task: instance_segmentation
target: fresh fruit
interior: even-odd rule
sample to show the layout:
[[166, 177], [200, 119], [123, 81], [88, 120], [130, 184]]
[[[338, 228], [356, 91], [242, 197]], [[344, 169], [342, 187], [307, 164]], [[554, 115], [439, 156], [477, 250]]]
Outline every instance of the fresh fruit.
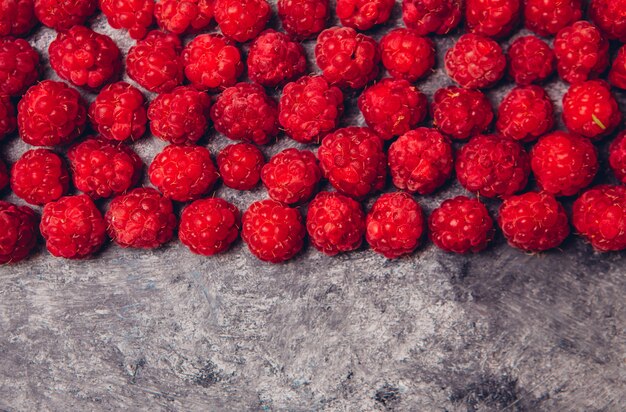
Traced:
[[434, 100], [432, 108], [433, 116], [433, 124], [443, 133], [453, 139], [463, 140], [481, 133], [488, 129], [492, 122], [494, 117], [493, 110], [491, 104], [485, 95], [481, 92], [477, 90], [465, 89], [454, 86], [451, 86], [437, 90], [434, 96]]
[[178, 235], [182, 243], [194, 253], [205, 256], [210, 256], [227, 251], [238, 237], [241, 224], [241, 218], [239, 210], [233, 205], [219, 198], [198, 199], [184, 209], [181, 216]]
[[499, 44], [489, 38], [480, 35], [472, 34], [465, 34], [448, 50], [445, 56], [445, 67], [449, 77], [461, 86], [467, 88], [486, 88], [495, 85], [504, 75], [506, 68], [506, 59]]
[[16, 130], [17, 124], [17, 120], [15, 108], [9, 97], [0, 95], [0, 141], [11, 134]]
[[0, 264], [9, 264], [16, 263], [26, 258], [37, 243], [37, 217], [34, 211], [30, 208], [26, 206], [18, 206], [4, 201], [0, 201], [0, 225], [3, 229], [0, 233]]
[[573, 84], [581, 83], [589, 79], [597, 77], [607, 69], [609, 62], [609, 44], [597, 27], [586, 21], [578, 21], [572, 25], [564, 28], [558, 32], [554, 42], [554, 50], [557, 62], [557, 69], [560, 76], [563, 80]]
[[67, 168], [64, 161], [58, 154], [46, 149], [34, 149], [24, 153], [17, 162], [12, 165], [10, 181], [12, 191], [19, 197], [29, 203], [35, 205], [42, 205], [57, 200], [67, 193], [69, 186], [69, 176]]
[[499, 38], [508, 36], [519, 23], [522, 5], [520, 0], [466, 0], [465, 11], [465, 15], [468, 28], [470, 32], [488, 37]]
[[299, 150], [294, 148], [290, 148], [280, 152], [271, 158], [269, 162], [264, 166], [261, 173], [261, 177], [270, 197], [274, 200], [287, 204], [300, 204], [310, 199], [316, 191], [322, 176], [322, 172], [315, 156], [312, 152], [305, 150]]
[[597, 250], [602, 252], [611, 251], [618, 251], [626, 249], [626, 187], [613, 185], [599, 185], [585, 192], [573, 203], [572, 222], [577, 231], [581, 235]]
[[524, 18], [526, 27], [538, 34], [545, 37], [554, 35], [564, 28], [581, 19], [582, 15], [582, 0], [524, 0]]
[[97, 0], [34, 0], [34, 9], [37, 19], [43, 24], [58, 31], [65, 31], [77, 25], [83, 25], [91, 15], [95, 13], [97, 6]]
[[247, 59], [248, 75], [251, 80], [267, 87], [274, 87], [299, 77], [306, 72], [307, 63], [303, 47], [297, 42], [293, 40], [286, 34], [270, 29], [260, 34], [253, 42], [250, 47]]
[[434, 34], [443, 35], [447, 34], [457, 27], [461, 21], [463, 2], [462, 0], [402, 0], [402, 15], [404, 23], [408, 28], [415, 29], [419, 35], [423, 35]]
[[388, 32], [380, 41], [381, 58], [383, 65], [387, 70], [391, 76], [397, 79], [404, 79], [410, 82], [414, 82], [429, 75], [432, 71], [435, 65], [435, 56], [436, 52], [434, 43], [430, 38], [420, 36], [415, 30], [402, 28], [398, 28]]
[[180, 55], [182, 48], [182, 44], [179, 38], [175, 35], [153, 30], [144, 39], [139, 41], [129, 50], [126, 61], [126, 68], [128, 76], [148, 91], [159, 93], [168, 93], [183, 82], [183, 64]]
[[254, 145], [247, 143], [240, 143], [227, 146], [220, 152], [217, 158], [219, 173], [225, 185], [238, 190], [251, 190], [256, 186], [261, 178], [261, 171], [265, 161], [263, 153]]
[[160, 0], [155, 4], [154, 12], [158, 25], [165, 30], [177, 34], [182, 34], [186, 32], [196, 32], [206, 28], [210, 23], [213, 17], [214, 0]]
[[192, 86], [199, 90], [219, 90], [236, 85], [237, 79], [241, 76], [244, 67], [241, 54], [238, 48], [224, 37], [218, 34], [203, 34], [194, 38], [184, 49], [182, 55], [182, 59], [185, 67], [184, 72], [186, 77], [190, 82]]
[[363, 31], [368, 30], [376, 25], [382, 24], [389, 20], [395, 0], [337, 0], [336, 9], [336, 13], [343, 26], [350, 27]]
[[0, 0], [0, 36], [9, 36], [22, 37], [26, 35], [36, 26], [38, 22], [34, 12], [34, 0]]
[[572, 85], [563, 98], [563, 119], [566, 126], [570, 131], [592, 139], [600, 138], [609, 134], [621, 123], [622, 115], [618, 104], [611, 91], [609, 84], [602, 80], [592, 80], [576, 85]]
[[109, 25], [114, 28], [127, 30], [132, 39], [139, 40], [144, 38], [153, 22], [155, 2], [154, 0], [136, 0], [130, 1], [108, 0], [99, 0], [100, 9], [107, 19]]
[[21, 96], [30, 86], [36, 82], [39, 77], [39, 67], [40, 59], [39, 55], [27, 41], [23, 39], [14, 39], [10, 37], [0, 37], [0, 72], [0, 95], [17, 96]]
[[591, 0], [589, 10], [589, 17], [606, 35], [611, 40], [615, 39], [623, 43], [626, 42], [626, 1], [622, 0]]
[[300, 39], [304, 39], [315, 36], [324, 29], [326, 21], [329, 15], [329, 4], [328, 0], [277, 0], [278, 13], [284, 30], [296, 38]]
[[223, 34], [227, 37], [239, 42], [245, 42], [255, 38], [265, 27], [271, 15], [271, 8], [266, 0], [215, 0], [214, 7], [214, 16]]
[[525, 36], [517, 39], [513, 42], [508, 51], [509, 63], [509, 75], [516, 83], [523, 86], [543, 81], [552, 75], [555, 69], [555, 56], [554, 52], [547, 43], [535, 36]]
[[626, 184], [626, 132], [621, 132], [615, 140], [611, 143], [609, 151], [609, 164], [616, 176], [621, 182]]
[[117, 142], [137, 140], [144, 135], [148, 122], [144, 96], [137, 88], [125, 82], [117, 82], [103, 88], [89, 107], [89, 119], [93, 128], [105, 139]]
[[518, 141], [527, 142], [533, 141], [553, 128], [554, 124], [554, 111], [553, 104], [543, 88], [535, 85], [514, 88], [502, 101], [499, 108], [496, 127], [500, 134]]

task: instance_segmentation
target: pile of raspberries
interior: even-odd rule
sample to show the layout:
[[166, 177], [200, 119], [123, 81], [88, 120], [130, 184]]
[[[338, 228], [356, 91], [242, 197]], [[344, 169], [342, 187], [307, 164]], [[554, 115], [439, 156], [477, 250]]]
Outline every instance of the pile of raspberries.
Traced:
[[[626, 131], [620, 131], [623, 118], [614, 93], [626, 85], [626, 0], [591, 0], [585, 14], [582, 0], [403, 0], [401, 5], [392, 0], [325, 0], [277, 0], [279, 31], [268, 27], [274, 11], [267, 0], [0, 0], [0, 141], [16, 135], [31, 147], [10, 167], [0, 160], [0, 189], [42, 209], [0, 201], [0, 263], [14, 263], [26, 258], [42, 236], [51, 255], [76, 260], [95, 254], [109, 238], [122, 247], [157, 249], [175, 236], [194, 253], [207, 256], [227, 251], [240, 236], [255, 257], [274, 264], [294, 258], [308, 242], [322, 253], [333, 255], [360, 249], [365, 239], [373, 251], [392, 259], [413, 253], [427, 236], [443, 251], [474, 254], [487, 248], [499, 229], [511, 246], [533, 254], [557, 247], [574, 231], [600, 252], [626, 250]], [[237, 191], [250, 191], [263, 184], [267, 199], [254, 202], [242, 213], [235, 205], [212, 195], [219, 182]], [[113, 28], [125, 31], [136, 43], [124, 54], [113, 40], [87, 26], [99, 9]], [[149, 134], [167, 143], [146, 169], [150, 185], [142, 187], [144, 165], [131, 144]], [[448, 185], [454, 175], [467, 194], [445, 200], [427, 216], [418, 200]], [[57, 32], [44, 59], [26, 40], [40, 23]], [[419, 84], [440, 67], [449, 75], [449, 85], [427, 96]], [[558, 77], [569, 86], [558, 108], [543, 86]], [[212, 130], [236, 142], [213, 154], [204, 145]], [[388, 24], [394, 7], [401, 7], [405, 27], [389, 27], [381, 38], [369, 29]], [[291, 146], [267, 159], [260, 148], [279, 139], [293, 139]], [[343, 115], [351, 101], [359, 108], [365, 125], [345, 125]], [[450, 35], [453, 40], [442, 61], [437, 62], [434, 37]], [[506, 80], [513, 85], [501, 100], [486, 91]], [[46, 60], [61, 81], [41, 79]], [[490, 213], [484, 199], [501, 199], [497, 214]], [[313, 44], [314, 60], [307, 56], [302, 43]], [[598, 147], [608, 147], [608, 157], [600, 153]], [[334, 16], [341, 26], [328, 27]], [[523, 24], [524, 35], [514, 35]]]

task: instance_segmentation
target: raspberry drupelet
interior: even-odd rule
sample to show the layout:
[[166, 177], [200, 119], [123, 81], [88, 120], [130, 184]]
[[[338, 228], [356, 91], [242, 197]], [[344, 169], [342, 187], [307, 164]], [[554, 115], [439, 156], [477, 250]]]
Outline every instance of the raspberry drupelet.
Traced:
[[623, 43], [626, 42], [626, 0], [591, 0], [589, 11], [589, 16], [594, 23], [604, 32], [609, 39], [613, 40], [617, 40]]
[[154, 12], [158, 25], [164, 30], [180, 35], [186, 32], [196, 32], [206, 28], [210, 23], [213, 17], [214, 0], [160, 0], [155, 5]]
[[581, 235], [597, 250], [601, 252], [626, 250], [626, 187], [614, 185], [599, 185], [583, 193], [573, 204], [572, 222], [577, 232]]
[[232, 86], [236, 84], [237, 80], [242, 74], [244, 67], [239, 49], [224, 37], [218, 34], [203, 34], [194, 38], [184, 49], [182, 55], [185, 76], [194, 87], [199, 90], [217, 90]]
[[399, 79], [404, 79], [410, 82], [414, 82], [429, 75], [432, 71], [435, 64], [435, 46], [432, 40], [426, 37], [422, 37], [414, 30], [402, 28], [392, 30], [382, 37], [380, 43], [381, 59], [384, 66], [392, 77]]
[[253, 81], [267, 87], [274, 87], [301, 76], [306, 71], [307, 63], [303, 47], [298, 42], [294, 41], [286, 34], [271, 29], [263, 32], [251, 44], [247, 59], [248, 76]]
[[0, 158], [0, 191], [1, 191], [6, 187], [8, 186], [10, 181], [9, 172], [7, 167], [5, 163]]
[[500, 38], [508, 36], [518, 24], [520, 20], [521, 8], [521, 0], [466, 0], [465, 14], [468, 30], [473, 33], [494, 38]]
[[34, 13], [34, 0], [0, 0], [0, 36], [10, 36], [21, 37], [25, 36], [37, 25], [38, 21]]
[[227, 146], [221, 151], [217, 157], [217, 163], [220, 175], [224, 184], [227, 186], [237, 190], [250, 190], [256, 187], [261, 178], [261, 171], [265, 163], [265, 159], [263, 153], [254, 145], [247, 143], [239, 143]]
[[30, 86], [36, 82], [39, 77], [39, 65], [40, 59], [39, 55], [27, 41], [23, 39], [15, 39], [8, 37], [0, 38], [0, 70], [0, 95], [17, 96], [21, 96]]
[[17, 124], [16, 110], [10, 98], [7, 96], [0, 95], [0, 141], [11, 134], [16, 130]]
[[181, 216], [178, 234], [180, 241], [194, 253], [205, 256], [210, 256], [227, 251], [239, 235], [239, 229], [241, 225], [241, 218], [240, 213], [236, 206], [219, 198], [198, 199], [184, 209]]
[[621, 132], [618, 136], [611, 144], [609, 150], [609, 163], [611, 168], [617, 177], [621, 182], [626, 184], [626, 132]]
[[548, 44], [536, 36], [527, 36], [518, 38], [514, 41], [508, 50], [509, 66], [509, 75], [517, 84], [525, 86], [533, 83], [542, 82], [552, 75], [555, 69], [555, 54]]
[[450, 86], [438, 90], [434, 95], [434, 99], [432, 107], [433, 123], [440, 131], [453, 139], [462, 140], [475, 136], [485, 131], [492, 123], [494, 116], [493, 110], [491, 104], [485, 95], [481, 92], [477, 90], [466, 89], [454, 86]]
[[526, 27], [539, 35], [546, 37], [554, 35], [564, 28], [581, 19], [582, 15], [582, 0], [524, 0], [524, 18]]
[[597, 77], [607, 69], [609, 62], [609, 44], [597, 27], [586, 21], [578, 21], [572, 25], [560, 30], [557, 35], [554, 42], [554, 50], [557, 62], [557, 69], [559, 74], [562, 79], [570, 83], [575, 84], [583, 82], [589, 79]]
[[57, 200], [67, 193], [70, 179], [68, 171], [64, 161], [59, 155], [47, 149], [33, 149], [24, 153], [17, 162], [13, 164], [10, 176], [11, 189], [17, 196], [29, 203], [35, 205], [43, 205], [49, 202]]
[[462, 0], [402, 0], [402, 14], [404, 23], [408, 28], [415, 29], [419, 34], [424, 36], [432, 33], [434, 34], [443, 35], [447, 34], [457, 27], [461, 21], [463, 2]]
[[619, 50], [615, 59], [612, 65], [608, 76], [608, 80], [612, 86], [614, 86], [626, 90], [626, 46], [622, 46]]
[[523, 86], [514, 88], [502, 101], [499, 108], [496, 127], [500, 134], [518, 141], [527, 142], [533, 141], [553, 129], [554, 123], [554, 109], [553, 104], [543, 88], [539, 86], [532, 85], [530, 86]]
[[34, 0], [34, 8], [35, 14], [39, 21], [43, 24], [58, 31], [63, 31], [68, 30], [76, 25], [83, 25], [87, 20], [91, 16], [96, 12], [98, 0]]
[[99, 5], [102, 12], [106, 17], [109, 25], [113, 28], [127, 30], [132, 39], [139, 40], [144, 38], [153, 22], [155, 2], [154, 0], [136, 0], [130, 1], [108, 0], [99, 0]]
[[265, 27], [271, 15], [271, 9], [266, 0], [215, 0], [214, 7], [214, 16], [222, 32], [225, 36], [238, 42], [245, 42], [255, 38]]
[[350, 27], [363, 31], [368, 30], [376, 25], [383, 24], [389, 20], [395, 1], [396, 0], [337, 0], [336, 9], [336, 13], [343, 26]]
[[125, 82], [117, 82], [103, 88], [91, 104], [88, 112], [91, 125], [103, 138], [116, 142], [133, 141], [142, 137], [146, 131], [147, 123], [147, 111], [144, 96], [137, 88]]
[[298, 39], [305, 39], [315, 36], [325, 28], [326, 21], [329, 15], [329, 0], [278, 0], [277, 5], [279, 18], [282, 22], [283, 29], [288, 33]]
[[506, 68], [506, 59], [499, 44], [489, 38], [480, 35], [472, 34], [465, 34], [448, 50], [445, 56], [445, 67], [448, 74], [452, 79], [461, 86], [467, 88], [486, 88], [495, 85], [504, 75]]
[[307, 150], [300, 150], [293, 148], [289, 148], [273, 156], [270, 160], [263, 168], [261, 173], [261, 177], [270, 197], [274, 200], [287, 204], [300, 204], [310, 199], [317, 189], [322, 176], [322, 172], [314, 154]]
[[26, 258], [37, 243], [37, 222], [38, 218], [33, 210], [26, 206], [18, 206], [4, 201], [0, 201], [0, 225], [3, 229], [0, 233], [0, 264], [7, 264], [16, 263]]
[[567, 128], [571, 131], [592, 139], [600, 138], [609, 134], [621, 123], [622, 115], [618, 104], [615, 98], [611, 92], [610, 86], [603, 80], [592, 80], [576, 85], [571, 86], [563, 98], [563, 119]]

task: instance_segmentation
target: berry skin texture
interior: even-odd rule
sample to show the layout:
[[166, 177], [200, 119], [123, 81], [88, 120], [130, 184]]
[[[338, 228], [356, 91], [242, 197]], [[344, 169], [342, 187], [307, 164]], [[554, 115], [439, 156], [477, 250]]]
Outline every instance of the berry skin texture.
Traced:
[[126, 194], [113, 199], [105, 215], [107, 231], [110, 237], [123, 248], [134, 248], [151, 249], [156, 248], [166, 243], [172, 238], [177, 221], [171, 201], [152, 188], [137, 188]]
[[307, 63], [303, 47], [297, 42], [290, 39], [288, 35], [270, 29], [260, 34], [252, 43], [247, 58], [248, 75], [251, 80], [267, 87], [272, 87], [283, 84], [300, 76], [305, 73], [307, 67]]
[[458, 83], [461, 87], [470, 88], [486, 88], [495, 85], [504, 75], [506, 68], [506, 59], [499, 44], [489, 38], [474, 34], [466, 34], [461, 36], [455, 45], [448, 50], [445, 56], [445, 64], [446, 70], [451, 79]]
[[148, 120], [144, 96], [137, 88], [125, 82], [117, 82], [103, 88], [90, 106], [88, 112], [91, 125], [103, 138], [116, 142], [133, 141], [142, 137], [146, 130]]
[[17, 122], [16, 113], [15, 108], [9, 97], [0, 95], [0, 141], [11, 134], [16, 130]]
[[239, 210], [232, 204], [218, 198], [211, 198], [194, 201], [182, 211], [179, 229], [179, 240], [194, 253], [205, 256], [210, 256], [227, 251], [238, 237], [241, 224], [241, 218]]
[[422, 127], [408, 132], [395, 141], [389, 148], [388, 158], [390, 171], [393, 183], [397, 188], [413, 193], [418, 193], [424, 195], [433, 193], [438, 188], [450, 177], [454, 162], [452, 148], [447, 138], [436, 130]]
[[151, 183], [166, 197], [179, 202], [184, 202], [198, 199], [209, 192], [218, 180], [219, 175], [211, 158], [209, 150], [200, 146], [181, 146], [169, 145], [153, 159], [148, 172]]
[[462, 186], [469, 191], [488, 198], [509, 196], [524, 189], [527, 183], [530, 171], [530, 163], [528, 155], [519, 143], [504, 137], [491, 135], [480, 135], [471, 139], [458, 153], [455, 166], [457, 177]]
[[63, 197], [57, 201], [46, 204], [43, 210], [40, 229], [48, 250], [53, 256], [69, 259], [82, 259], [98, 251], [106, 241], [106, 226], [102, 215], [90, 197], [85, 195]]
[[[622, 183], [626, 183], [626, 132], [621, 132], [618, 136], [611, 144], [609, 150], [609, 163], [616, 176]], [[0, 187], [2, 187], [1, 183]]]
[[250, 190], [256, 187], [261, 178], [261, 171], [265, 163], [265, 159], [263, 153], [254, 145], [247, 143], [240, 143], [227, 146], [220, 152], [217, 158], [218, 169], [223, 182], [227, 186], [237, 190]]
[[407, 81], [386, 78], [364, 90], [358, 100], [358, 105], [368, 126], [374, 130], [379, 136], [386, 140], [403, 134], [414, 128], [425, 119], [428, 111], [428, 103], [425, 95]]
[[18, 206], [4, 201], [0, 201], [0, 225], [3, 229], [0, 233], [0, 264], [7, 264], [16, 263], [26, 258], [37, 243], [37, 217], [34, 211], [30, 208], [26, 206]]
[[497, 130], [504, 136], [518, 141], [527, 142], [533, 141], [553, 128], [554, 124], [554, 111], [553, 104], [543, 88], [532, 85], [530, 86], [516, 87], [503, 99], [499, 107], [498, 118], [496, 125]]
[[16, 195], [27, 202], [34, 205], [42, 205], [57, 200], [67, 193], [70, 179], [66, 165], [59, 155], [47, 149], [35, 149], [25, 152], [17, 162], [12, 166], [11, 173], [11, 188]]
[[76, 25], [83, 25], [91, 15], [95, 13], [97, 5], [97, 0], [34, 0], [34, 8], [35, 14], [39, 21], [46, 26], [54, 29], [58, 31], [66, 31]]
[[465, 9], [465, 13], [468, 29], [472, 33], [495, 38], [507, 37], [518, 24], [520, 20], [521, 8], [521, 0], [467, 0]]
[[271, 10], [269, 5], [266, 0], [215, 0], [214, 9], [215, 18], [223, 34], [227, 37], [238, 42], [244, 42], [256, 38], [259, 33], [264, 29], [271, 15]]
[[623, 43], [626, 42], [626, 1], [622, 0], [592, 0], [589, 9], [589, 16], [594, 23], [604, 32], [609, 39], [614, 40], [618, 40]]
[[547, 43], [535, 36], [525, 36], [517, 39], [513, 42], [508, 51], [509, 65], [509, 76], [519, 85], [529, 85], [533, 83], [537, 83], [545, 80], [552, 75], [555, 69], [555, 55], [553, 51]]
[[155, 4], [154, 0], [136, 0], [130, 1], [108, 0], [99, 0], [99, 5], [102, 12], [106, 17], [109, 25], [113, 28], [127, 30], [132, 39], [139, 40], [144, 38], [153, 22], [154, 18], [154, 10]]
[[9, 36], [22, 37], [26, 35], [37, 25], [38, 21], [34, 14], [34, 4], [33, 0], [0, 0], [0, 36]]
[[9, 172], [7, 167], [4, 161], [0, 160], [0, 191], [2, 191], [8, 185], [10, 180], [9, 176]]
[[356, 32], [354, 29], [346, 27], [333, 27], [323, 31], [318, 37], [315, 49], [315, 54], [318, 67], [322, 70], [324, 76], [329, 83], [342, 87], [349, 87], [355, 89], [361, 88], [378, 76], [380, 55], [376, 41], [370, 37]]
[[567, 128], [571, 131], [592, 139], [600, 138], [609, 134], [621, 123], [622, 115], [615, 97], [612, 95], [610, 87], [604, 80], [593, 80], [576, 85], [571, 86], [563, 98], [563, 119]]
[[547, 37], [554, 35], [564, 28], [581, 19], [582, 15], [582, 0], [525, 0], [524, 5], [524, 18], [526, 27], [541, 36]]
[[424, 36], [432, 33], [440, 35], [447, 34], [458, 26], [462, 17], [462, 0], [402, 0], [403, 20], [406, 26], [417, 31], [419, 35]]
[[389, 20], [395, 1], [396, 0], [337, 0], [336, 9], [336, 13], [343, 26], [350, 27], [362, 31], [368, 30], [376, 25], [383, 24]]
[[39, 77], [39, 65], [40, 59], [39, 55], [27, 41], [23, 39], [15, 39], [8, 37], [0, 38], [0, 70], [0, 95], [17, 96], [21, 96], [30, 86], [36, 82]]
[[325, 28], [326, 21], [329, 15], [329, 4], [328, 0], [278, 0], [277, 4], [279, 17], [282, 22], [283, 29], [295, 38], [301, 40], [315, 36]]
[[408, 194], [400, 192], [382, 194], [374, 203], [366, 218], [366, 239], [373, 250], [389, 259], [393, 259], [412, 253], [419, 245], [424, 229], [424, 218], [420, 205]]
[[505, 198], [499, 210], [498, 222], [509, 245], [527, 252], [542, 252], [557, 247], [566, 239], [570, 232], [568, 218], [564, 208], [552, 195], [545, 193], [530, 192]]
[[177, 34], [182, 34], [189, 31], [196, 32], [207, 27], [213, 18], [213, 6], [214, 0], [161, 0], [155, 4], [154, 12], [158, 25], [164, 30]]
[[406, 80], [410, 82], [414, 82], [430, 74], [435, 64], [435, 47], [433, 42], [429, 38], [420, 36], [415, 30], [399, 28], [390, 31], [381, 39], [380, 44], [381, 58], [383, 65], [393, 78]]
[[318, 186], [322, 176], [322, 172], [318, 164], [317, 159], [312, 152], [305, 150], [300, 150], [293, 148], [289, 148], [273, 156], [270, 160], [263, 168], [261, 173], [261, 177], [270, 197], [274, 200], [290, 205], [303, 203], [311, 198], [315, 192]]
[[601, 252], [626, 250], [626, 187], [613, 185], [599, 185], [583, 193], [573, 204], [572, 217], [572, 222], [577, 232], [585, 238], [596, 250]]
[[626, 90], [626, 46], [622, 46], [619, 50], [617, 55], [612, 65], [608, 76], [608, 80], [612, 86], [614, 86]]
[[241, 75], [244, 67], [239, 49], [224, 37], [218, 34], [203, 34], [194, 38], [185, 48], [182, 54], [185, 76], [190, 82], [192, 86], [201, 91], [208, 90], [217, 90], [233, 86]]
[[301, 214], [298, 210], [283, 205], [273, 200], [262, 200], [252, 204], [242, 217], [242, 237], [252, 254], [262, 261], [274, 263], [280, 263], [288, 260], [295, 256], [302, 248], [304, 244], [305, 228]]
[[590, 23], [585, 21], [578, 21], [572, 25], [560, 30], [557, 35], [554, 42], [554, 50], [557, 62], [557, 69], [560, 76], [563, 80], [573, 84], [581, 83], [589, 79], [597, 77], [607, 69], [609, 62], [609, 44], [597, 27]]
[[489, 127], [493, 120], [494, 116], [491, 104], [485, 95], [481, 92], [477, 90], [465, 89], [454, 86], [450, 86], [445, 88], [440, 89], [435, 93], [432, 108], [434, 124], [440, 131], [453, 139], [462, 140], [479, 134], [483, 132]]
[[386, 156], [383, 150], [383, 140], [369, 128], [353, 127], [339, 129], [324, 138], [318, 152], [318, 156], [323, 174], [338, 191], [355, 198], [362, 198], [371, 193], [382, 189], [385, 183], [386, 171]]

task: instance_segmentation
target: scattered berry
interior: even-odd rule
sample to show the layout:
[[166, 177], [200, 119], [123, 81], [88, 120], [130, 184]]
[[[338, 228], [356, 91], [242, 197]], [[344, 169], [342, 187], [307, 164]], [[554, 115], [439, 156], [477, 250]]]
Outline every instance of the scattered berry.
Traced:
[[9, 97], [7, 96], [0, 95], [0, 141], [11, 134], [16, 130], [17, 122], [15, 108]]
[[498, 113], [498, 120], [496, 124], [496, 128], [502, 135], [519, 141], [528, 142], [533, 141], [553, 128], [554, 124], [554, 111], [553, 104], [543, 88], [533, 85], [528, 86], [515, 87], [501, 102]]
[[445, 56], [445, 65], [448, 75], [456, 82], [463, 87], [468, 88], [484, 88], [491, 87], [503, 77], [506, 67], [506, 59], [499, 44], [489, 38], [474, 34], [465, 34], [459, 38], [455, 45], [448, 50]]
[[622, 89], [626, 90], [626, 46], [622, 46], [619, 50], [617, 55], [611, 67], [608, 77], [609, 82], [614, 86]]
[[9, 176], [9, 172], [7, 167], [4, 161], [0, 160], [0, 191], [1, 191], [6, 187], [8, 186], [10, 180]]
[[203, 34], [194, 38], [183, 50], [182, 57], [185, 67], [185, 76], [196, 89], [201, 90], [217, 90], [232, 86], [237, 83], [237, 78], [241, 76], [244, 67], [239, 49], [224, 37], [218, 34]]
[[16, 263], [26, 258], [37, 243], [37, 217], [34, 211], [30, 208], [26, 206], [17, 206], [7, 202], [0, 201], [0, 225], [3, 229], [0, 233], [0, 264]]
[[524, 5], [524, 18], [526, 27], [538, 34], [545, 37], [554, 35], [564, 28], [581, 19], [582, 15], [582, 0], [525, 0]]
[[479, 134], [483, 132], [489, 127], [493, 120], [494, 116], [491, 104], [485, 95], [481, 92], [477, 90], [465, 89], [453, 86], [449, 86], [438, 90], [435, 94], [432, 108], [434, 125], [443, 133], [454, 139], [462, 140]]
[[416, 30], [418, 34], [424, 36], [432, 33], [440, 35], [447, 34], [458, 26], [462, 17], [461, 13], [463, 2], [462, 0], [402, 0], [403, 20], [407, 27]]
[[508, 51], [509, 63], [509, 75], [518, 85], [529, 85], [532, 83], [540, 82], [551, 76], [555, 68], [555, 55], [553, 51], [547, 43], [535, 36], [525, 36], [517, 39], [513, 42]]
[[435, 45], [429, 38], [420, 36], [415, 30], [401, 28], [397, 28], [387, 33], [380, 41], [381, 58], [383, 65], [387, 70], [391, 76], [397, 79], [404, 79], [410, 82], [414, 82], [430, 74], [435, 64]]
[[602, 252], [609, 251], [617, 251], [626, 249], [626, 187], [613, 185], [599, 185], [583, 193], [574, 203], [572, 221], [575, 228], [597, 250]]
[[154, 12], [158, 25], [164, 30], [177, 34], [182, 34], [189, 31], [194, 32], [204, 29], [209, 25], [213, 17], [213, 6], [214, 0], [161, 0], [155, 4]]
[[622, 0], [591, 0], [589, 11], [589, 17], [606, 35], [611, 40], [616, 39], [623, 43], [626, 42], [626, 1]]
[[33, 0], [0, 0], [0, 36], [10, 36], [21, 37], [26, 35], [37, 25], [38, 21], [34, 13], [34, 4]]
[[389, 19], [396, 0], [337, 0], [336, 9], [336, 13], [343, 26], [350, 27], [363, 31], [368, 30], [376, 25], [386, 23]]
[[27, 41], [23, 39], [15, 39], [8, 37], [0, 38], [0, 95], [21, 96], [30, 86], [36, 82], [39, 77], [39, 63], [40, 59], [39, 55]]
[[153, 22], [153, 13], [155, 5], [155, 0], [136, 0], [130, 1], [108, 0], [99, 0], [100, 8], [107, 19], [110, 26], [116, 29], [122, 29], [127, 30], [132, 39], [139, 40], [144, 38]]
[[603, 80], [592, 80], [576, 85], [571, 86], [563, 98], [563, 117], [566, 127], [571, 131], [593, 139], [602, 137], [609, 134], [621, 123], [622, 115], [615, 97], [611, 93], [610, 86]]
[[310, 199], [313, 195], [317, 188], [322, 176], [322, 172], [315, 156], [312, 152], [305, 150], [300, 150], [293, 148], [289, 148], [273, 156], [267, 164], [263, 167], [261, 175], [264, 184], [267, 188], [269, 196], [274, 200], [287, 204], [300, 204]]
[[180, 221], [179, 234], [180, 241], [194, 253], [206, 256], [210, 256], [227, 251], [233, 242], [238, 238], [241, 219], [239, 210], [233, 205], [219, 198], [197, 199], [183, 210]]
[[605, 71], [609, 63], [609, 44], [597, 27], [586, 21], [579, 21], [559, 31], [555, 39], [554, 46], [554, 50], [557, 62], [557, 69], [560, 76], [563, 80], [573, 84], [580, 83], [592, 78], [596, 77]]
[[34, 205], [43, 205], [49, 202], [57, 200], [67, 193], [69, 186], [69, 175], [65, 163], [59, 155], [47, 149], [34, 149], [24, 153], [17, 162], [13, 164], [10, 178], [11, 188], [16, 195], [27, 202]]
[[497, 38], [508, 36], [519, 23], [522, 4], [520, 0], [466, 0], [465, 13], [468, 28], [470, 32], [485, 36]]
[[261, 178], [261, 171], [265, 161], [263, 153], [254, 145], [247, 143], [240, 143], [227, 146], [220, 152], [217, 158], [219, 173], [225, 185], [238, 190], [251, 190], [256, 186]]
[[[616, 176], [622, 183], [626, 183], [626, 132], [623, 132], [611, 143], [609, 151], [609, 161], [610, 165]], [[1, 183], [0, 187], [2, 187]]]
[[301, 76], [306, 71], [307, 63], [303, 47], [297, 42], [290, 39], [288, 35], [270, 29], [260, 34], [252, 43], [247, 58], [248, 75], [251, 80], [267, 87], [274, 87]]
[[97, 0], [34, 0], [34, 8], [35, 14], [39, 21], [45, 25], [58, 31], [63, 31], [68, 30], [76, 25], [83, 25], [91, 15], [95, 13], [97, 6]]
[[215, 0], [214, 7], [215, 18], [223, 34], [228, 37], [238, 42], [245, 42], [255, 38], [265, 27], [271, 15], [271, 10], [269, 5], [266, 0]]
[[144, 135], [147, 124], [147, 111], [145, 107], [145, 100], [141, 92], [136, 88], [125, 82], [117, 82], [109, 85], [102, 89], [89, 108], [89, 117], [92, 127], [104, 138], [117, 142], [137, 140]]
[[180, 54], [182, 47], [180, 39], [175, 35], [153, 30], [144, 39], [139, 41], [129, 50], [126, 62], [126, 67], [128, 76], [149, 91], [157, 93], [168, 93], [183, 82], [183, 66]]

